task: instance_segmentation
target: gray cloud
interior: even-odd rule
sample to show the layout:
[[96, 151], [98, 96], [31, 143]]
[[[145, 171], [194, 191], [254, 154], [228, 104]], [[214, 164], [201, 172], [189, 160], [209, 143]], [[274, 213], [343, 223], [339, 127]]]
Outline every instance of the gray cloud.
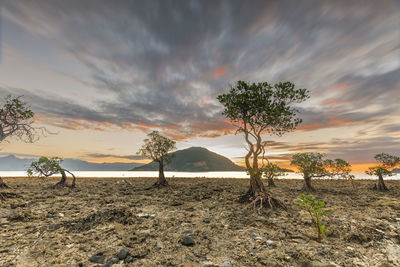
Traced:
[[[191, 136], [214, 130], [229, 130], [229, 124], [222, 122], [221, 109], [215, 98], [229, 83], [239, 79], [276, 81], [291, 80], [301, 87], [309, 88], [316, 97], [330, 96], [320, 106], [300, 108], [306, 130], [364, 123], [379, 124], [382, 118], [399, 113], [398, 99], [392, 96], [400, 92], [399, 43], [400, 30], [397, 20], [400, 12], [393, 1], [376, 2], [372, 1], [334, 1], [254, 1], [250, 3], [242, 1], [37, 1], [33, 2], [5, 1], [5, 18], [19, 24], [34, 35], [44, 36], [57, 42], [65, 51], [69, 51], [91, 74], [85, 82], [100, 90], [105, 90], [115, 95], [115, 101], [96, 103], [96, 110], [35, 93], [24, 93], [39, 111], [62, 120], [58, 126], [75, 127], [77, 118], [95, 122], [106, 122], [121, 126], [131, 123], [145, 127], [154, 126], [163, 127], [172, 134], [183, 136]], [[345, 85], [341, 91], [334, 88], [339, 84]], [[362, 110], [367, 106], [377, 106], [372, 110]]]

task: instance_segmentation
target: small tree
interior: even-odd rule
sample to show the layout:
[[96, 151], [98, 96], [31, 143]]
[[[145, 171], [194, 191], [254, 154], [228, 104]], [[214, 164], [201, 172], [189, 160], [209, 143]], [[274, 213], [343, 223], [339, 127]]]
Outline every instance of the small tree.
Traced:
[[329, 176], [332, 177], [350, 177], [351, 167], [349, 163], [342, 159], [338, 159], [332, 160], [328, 159], [326, 160], [324, 159], [325, 155], [320, 153], [308, 152], [310, 153], [297, 153], [292, 156], [291, 165], [294, 165], [298, 168], [299, 172], [303, 174], [304, 182], [303, 190], [308, 191], [315, 191], [315, 190], [311, 183], [312, 178]]
[[263, 174], [263, 177], [267, 179], [269, 188], [270, 187], [274, 187], [276, 186], [274, 180], [276, 178], [280, 176], [284, 176], [286, 171], [285, 169], [280, 168], [277, 164], [269, 162], [267, 164], [263, 166], [261, 170]]
[[325, 225], [321, 224], [321, 220], [323, 216], [327, 213], [333, 211], [326, 209], [324, 209], [325, 203], [322, 201], [314, 200], [311, 195], [309, 195], [305, 196], [304, 194], [300, 194], [297, 201], [299, 205], [300, 208], [306, 211], [310, 214], [312, 221], [315, 227], [315, 229], [314, 229], [317, 234], [317, 240], [319, 241], [327, 235], [331, 233], [328, 231]]
[[[32, 142], [36, 139], [35, 131], [36, 129], [32, 127], [34, 113], [25, 102], [21, 101], [21, 97], [13, 97], [9, 95], [4, 100], [4, 105], [0, 109], [0, 143], [11, 137], [16, 137], [25, 142]], [[8, 188], [0, 176], [0, 188]]]
[[67, 175], [66, 177], [66, 172], [70, 174], [73, 178], [72, 183], [70, 187], [75, 187], [76, 182], [76, 178], [74, 174], [67, 170], [61, 167], [60, 164], [61, 163], [63, 159], [56, 157], [49, 158], [45, 157], [40, 157], [39, 160], [32, 162], [30, 166], [27, 171], [28, 176], [38, 175], [40, 177], [48, 177], [57, 174], [61, 174], [61, 179], [58, 183], [54, 185], [55, 187], [60, 186], [68, 186], [66, 183]]
[[270, 193], [266, 191], [260, 178], [262, 174], [258, 163], [259, 157], [263, 152], [263, 146], [262, 135], [266, 133], [273, 134], [280, 136], [287, 132], [294, 130], [302, 120], [296, 117], [298, 112], [293, 106], [293, 104], [302, 102], [309, 97], [307, 89], [295, 89], [295, 85], [290, 82], [277, 83], [273, 86], [266, 82], [254, 83], [249, 83], [242, 81], [238, 81], [236, 85], [231, 87], [228, 93], [219, 95], [217, 98], [224, 107], [223, 115], [230, 119], [238, 129], [236, 133], [243, 133], [248, 147], [248, 152], [245, 157], [245, 161], [247, 170], [250, 175], [250, 186], [248, 191], [242, 200], [253, 200], [258, 198], [271, 207], [275, 203], [279, 205], [279, 201], [273, 198]]
[[378, 176], [378, 183], [374, 185], [373, 189], [375, 190], [384, 191], [388, 191], [388, 189], [384, 182], [383, 177], [386, 176], [391, 176], [393, 168], [397, 166], [396, 165], [400, 164], [400, 158], [396, 156], [390, 155], [385, 153], [375, 155], [375, 159], [379, 164], [378, 166], [370, 167], [368, 171], [366, 171], [366, 174], [373, 176]]
[[168, 186], [168, 183], [164, 175], [164, 164], [167, 163], [167, 164], [171, 161], [172, 155], [167, 153], [177, 148], [175, 146], [176, 142], [168, 138], [161, 135], [156, 130], [147, 135], [149, 138], [144, 140], [144, 144], [138, 152], [140, 155], [151, 158], [151, 159], [159, 164], [159, 176], [158, 180], [154, 185], [155, 187]]

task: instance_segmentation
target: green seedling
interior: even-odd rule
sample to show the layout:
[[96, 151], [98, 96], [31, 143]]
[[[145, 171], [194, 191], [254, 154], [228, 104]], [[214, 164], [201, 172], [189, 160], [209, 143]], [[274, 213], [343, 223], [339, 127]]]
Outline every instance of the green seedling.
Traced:
[[326, 226], [321, 224], [321, 220], [323, 216], [332, 211], [328, 209], [324, 209], [325, 203], [322, 201], [314, 200], [311, 195], [304, 196], [306, 195], [303, 194], [299, 194], [299, 198], [296, 203], [298, 203], [300, 208], [308, 212], [310, 215], [312, 219], [313, 223], [315, 227], [315, 231], [318, 235], [317, 239], [320, 240], [330, 234], [331, 232], [327, 230]]

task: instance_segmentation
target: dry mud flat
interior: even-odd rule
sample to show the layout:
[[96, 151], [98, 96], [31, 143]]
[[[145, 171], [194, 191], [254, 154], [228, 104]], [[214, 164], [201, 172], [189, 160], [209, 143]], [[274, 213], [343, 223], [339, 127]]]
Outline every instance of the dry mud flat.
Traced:
[[[246, 204], [237, 203], [236, 198], [247, 190], [248, 181], [235, 179], [170, 179], [170, 188], [145, 190], [156, 180], [149, 179], [78, 179], [77, 188], [48, 189], [49, 185], [54, 184], [56, 180], [39, 181], [35, 179], [9, 178], [5, 181], [22, 197], [0, 201], [0, 266], [225, 266], [400, 266], [400, 181], [388, 181], [389, 192], [383, 193], [371, 191], [372, 181], [355, 181], [356, 188], [352, 189], [348, 183], [343, 181], [314, 181], [317, 192], [313, 193], [314, 198], [323, 200], [332, 211], [323, 221], [333, 233], [321, 242], [317, 242], [309, 216], [300, 210], [295, 202], [301, 186], [301, 180], [280, 180], [271, 191], [289, 207], [288, 211], [275, 210], [257, 214]], [[187, 245], [182, 245], [183, 238]]]

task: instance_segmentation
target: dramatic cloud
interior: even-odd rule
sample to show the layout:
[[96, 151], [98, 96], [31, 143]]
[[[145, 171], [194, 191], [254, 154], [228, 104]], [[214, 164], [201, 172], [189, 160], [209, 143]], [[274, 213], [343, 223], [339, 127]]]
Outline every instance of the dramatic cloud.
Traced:
[[[11, 38], [4, 38], [4, 44], [36, 60], [93, 92], [93, 98], [86, 96], [84, 104], [80, 101], [75, 88], [58, 87], [54, 81], [45, 87], [34, 90], [10, 83], [0, 83], [0, 93], [23, 94], [45, 123], [68, 129], [90, 129], [101, 130], [112, 127], [143, 130], [158, 129], [178, 140], [197, 137], [220, 137], [234, 132], [234, 128], [221, 115], [222, 108], [215, 97], [239, 79], [254, 81], [293, 81], [299, 88], [308, 88], [312, 94], [311, 99], [299, 107], [303, 123], [298, 129], [306, 133], [322, 129], [355, 127], [360, 126], [378, 127], [381, 135], [367, 138], [377, 138], [398, 132], [398, 126], [391, 119], [400, 115], [399, 95], [400, 91], [400, 7], [393, 1], [258, 1], [224, 0], [127, 1], [87, 0], [21, 1], [5, 0], [2, 9], [6, 30]], [[18, 33], [29, 41], [29, 45], [17, 40]], [[49, 44], [54, 50], [46, 49]]]

